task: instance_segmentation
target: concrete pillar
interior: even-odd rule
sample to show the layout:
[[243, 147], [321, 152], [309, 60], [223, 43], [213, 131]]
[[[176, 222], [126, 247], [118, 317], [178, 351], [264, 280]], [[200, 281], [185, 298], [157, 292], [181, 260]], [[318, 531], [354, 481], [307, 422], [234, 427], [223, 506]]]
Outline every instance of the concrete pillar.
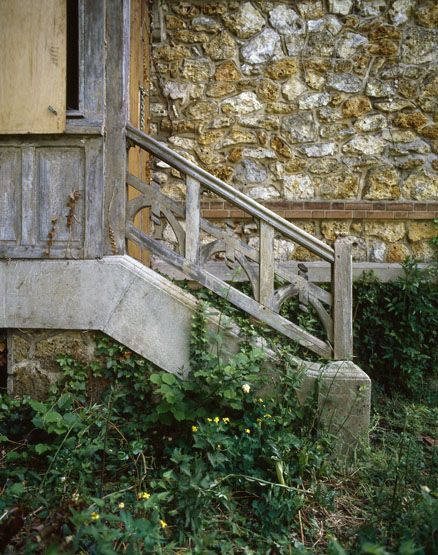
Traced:
[[318, 417], [320, 428], [336, 437], [336, 451], [349, 456], [360, 445], [367, 442], [370, 422], [371, 396], [371, 381], [367, 374], [351, 361], [334, 361], [325, 365], [303, 362], [306, 369], [299, 395], [302, 401], [316, 389], [317, 393]]

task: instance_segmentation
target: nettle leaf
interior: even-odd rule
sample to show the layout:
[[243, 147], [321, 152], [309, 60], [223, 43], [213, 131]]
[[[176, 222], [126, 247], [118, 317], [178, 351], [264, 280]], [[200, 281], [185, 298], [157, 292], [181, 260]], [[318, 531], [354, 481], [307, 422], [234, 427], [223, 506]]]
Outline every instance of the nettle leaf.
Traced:
[[77, 414], [73, 413], [65, 413], [63, 417], [64, 422], [70, 427], [75, 425], [76, 424], [80, 421], [80, 419]]
[[51, 446], [46, 444], [38, 443], [40, 444], [35, 445], [35, 452], [40, 455], [45, 453], [46, 452], [51, 450]]
[[44, 421], [47, 423], [53, 423], [58, 424], [62, 422], [62, 417], [58, 412], [54, 411], [48, 411], [44, 416]]
[[9, 494], [15, 496], [20, 496], [24, 494], [25, 490], [25, 488], [23, 484], [21, 483], [16, 483], [11, 486], [8, 489]]
[[30, 404], [31, 408], [37, 412], [42, 413], [46, 411], [48, 407], [47, 406], [47, 405], [39, 401], [33, 399], [29, 401], [29, 406]]
[[67, 393], [61, 395], [57, 402], [58, 407], [61, 409], [68, 409], [72, 406], [73, 402], [73, 398], [72, 398], [71, 394]]
[[230, 400], [233, 399], [235, 399], [237, 396], [235, 389], [225, 389], [223, 392], [223, 397]]
[[177, 383], [177, 379], [173, 374], [167, 373], [162, 375], [161, 376], [161, 381], [165, 384], [169, 385], [173, 385]]
[[158, 385], [162, 383], [161, 375], [157, 373], [154, 373], [150, 375], [149, 379], [151, 383]]
[[187, 414], [186, 413], [182, 407], [175, 407], [172, 412], [174, 416], [177, 421], [182, 421], [186, 419], [187, 418]]

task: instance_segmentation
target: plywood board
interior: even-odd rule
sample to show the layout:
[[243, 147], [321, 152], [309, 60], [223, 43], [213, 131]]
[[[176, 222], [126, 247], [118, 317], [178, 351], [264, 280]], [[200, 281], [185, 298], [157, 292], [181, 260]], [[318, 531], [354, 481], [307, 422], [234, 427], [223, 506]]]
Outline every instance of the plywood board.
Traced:
[[0, 134], [43, 133], [60, 133], [65, 130], [66, 95], [66, 0], [0, 0]]

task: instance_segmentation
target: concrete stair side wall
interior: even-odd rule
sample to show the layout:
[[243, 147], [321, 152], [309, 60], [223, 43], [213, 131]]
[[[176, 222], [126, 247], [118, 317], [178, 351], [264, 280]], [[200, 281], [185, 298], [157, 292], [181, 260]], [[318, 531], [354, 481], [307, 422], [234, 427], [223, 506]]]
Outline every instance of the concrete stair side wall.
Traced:
[[[185, 377], [190, 369], [190, 341], [192, 318], [199, 303], [193, 296], [157, 273], [126, 255], [86, 261], [64, 260], [26, 260], [0, 261], [0, 327], [7, 329], [40, 330], [97, 330], [105, 333], [168, 372]], [[351, 361], [316, 364], [296, 359], [294, 364], [305, 369], [299, 397], [303, 400], [317, 388], [320, 423], [337, 437], [343, 452], [349, 451], [366, 438], [369, 424], [371, 384], [369, 377]], [[209, 310], [207, 324], [217, 332], [219, 325], [226, 338], [222, 352], [224, 356], [237, 352], [241, 340], [239, 328], [216, 310]], [[279, 357], [260, 339], [254, 340], [266, 350], [266, 369], [273, 375], [273, 385]]]

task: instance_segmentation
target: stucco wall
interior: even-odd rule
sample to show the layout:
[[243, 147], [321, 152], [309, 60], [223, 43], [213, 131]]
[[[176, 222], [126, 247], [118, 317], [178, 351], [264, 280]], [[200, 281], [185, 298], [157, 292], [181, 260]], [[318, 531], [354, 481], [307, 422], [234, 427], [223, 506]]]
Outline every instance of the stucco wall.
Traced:
[[[340, 233], [356, 236], [355, 260], [398, 262], [410, 253], [425, 262], [433, 256], [428, 241], [435, 233], [432, 219], [438, 216], [437, 96], [438, 6], [434, 1], [396, 0], [319, 0], [290, 2], [252, 1], [196, 1], [156, 0], [153, 12], [153, 80], [151, 94], [152, 133], [208, 170], [329, 243]], [[205, 198], [202, 206], [208, 218], [231, 220], [237, 233], [254, 241], [255, 226], [219, 200]], [[167, 193], [178, 199], [184, 197], [184, 187], [178, 174], [156, 164], [153, 175]], [[312, 259], [302, 248], [276, 242], [281, 258]]]

